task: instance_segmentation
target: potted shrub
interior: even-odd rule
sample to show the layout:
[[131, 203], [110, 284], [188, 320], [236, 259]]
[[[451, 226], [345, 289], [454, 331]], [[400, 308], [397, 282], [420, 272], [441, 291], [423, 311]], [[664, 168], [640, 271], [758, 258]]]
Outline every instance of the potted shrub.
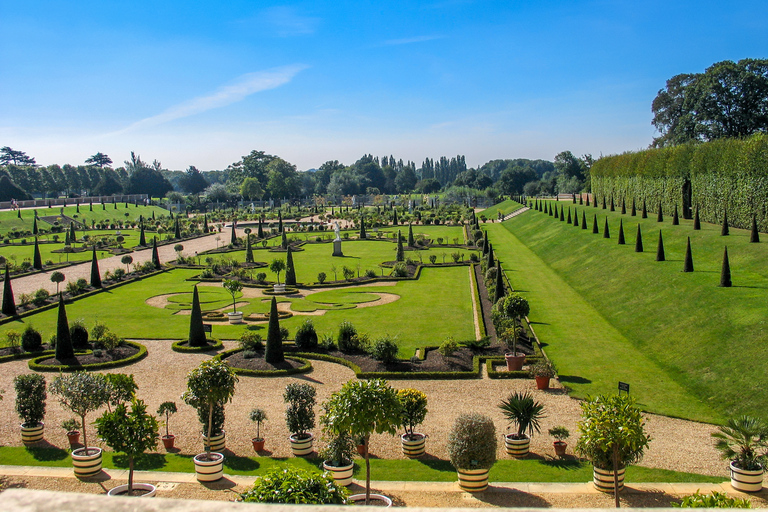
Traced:
[[525, 361], [525, 353], [517, 353], [517, 343], [524, 330], [519, 324], [519, 319], [528, 315], [530, 310], [529, 302], [518, 293], [511, 293], [501, 298], [492, 307], [492, 320], [496, 329], [497, 333], [501, 333], [502, 338], [508, 345], [511, 340], [512, 350], [504, 355], [507, 362], [508, 371], [520, 371]]
[[730, 460], [731, 487], [740, 491], [755, 492], [762, 489], [763, 476], [765, 465], [765, 450], [768, 445], [768, 427], [761, 420], [747, 416], [728, 420], [725, 425], [719, 427], [718, 432], [711, 434], [716, 441], [715, 447], [720, 451], [723, 459]]
[[41, 374], [25, 374], [14, 377], [14, 385], [16, 393], [16, 411], [22, 421], [21, 428], [22, 440], [24, 444], [31, 444], [42, 440], [44, 435], [44, 420], [46, 405], [46, 380]]
[[[183, 401], [197, 409], [199, 418], [203, 423], [206, 453], [195, 455], [194, 462], [198, 481], [207, 482], [218, 480], [223, 477], [223, 465], [224, 457], [222, 453], [212, 451], [215, 447], [214, 442], [219, 435], [223, 441], [224, 435], [222, 428], [224, 404], [232, 400], [238, 378], [230, 366], [224, 361], [210, 359], [202, 362], [199, 366], [188, 373], [187, 378], [187, 389], [182, 396]], [[221, 418], [221, 422], [218, 426], [220, 431], [214, 430], [214, 411]]]
[[242, 323], [243, 315], [243, 311], [237, 312], [235, 295], [243, 289], [243, 285], [240, 281], [227, 279], [224, 279], [223, 283], [223, 287], [229, 292], [232, 297], [233, 303], [233, 312], [227, 313], [228, 319], [230, 324], [238, 324]]
[[543, 413], [544, 407], [542, 403], [535, 401], [531, 393], [527, 392], [514, 392], [505, 400], [500, 403], [499, 407], [506, 419], [510, 422], [510, 426], [517, 425], [517, 432], [505, 435], [505, 446], [507, 454], [517, 457], [524, 457], [529, 454], [530, 438], [534, 433], [540, 433], [540, 420], [545, 417]]
[[640, 461], [651, 438], [644, 432], [645, 422], [633, 399], [626, 395], [600, 395], [595, 398], [582, 402], [582, 418], [578, 426], [581, 435], [576, 445], [576, 451], [593, 463], [593, 476], [594, 485], [599, 491], [609, 492], [613, 491], [615, 496], [615, 506], [619, 507], [618, 492], [623, 488], [624, 472], [627, 465]]
[[558, 457], [564, 457], [566, 453], [567, 444], [565, 441], [570, 435], [570, 433], [566, 427], [562, 426], [556, 426], [548, 431], [549, 435], [556, 439], [553, 444], [555, 452]]
[[401, 423], [406, 432], [401, 437], [401, 441], [403, 454], [411, 458], [419, 457], [425, 453], [426, 435], [422, 433], [415, 432], [415, 428], [423, 422], [427, 413], [427, 396], [422, 392], [415, 389], [401, 389], [397, 393], [401, 406]]
[[274, 292], [280, 293], [285, 292], [286, 288], [285, 284], [280, 284], [280, 272], [286, 269], [286, 264], [284, 260], [278, 259], [274, 259], [269, 266], [270, 271], [274, 272], [277, 277], [277, 284], [273, 285]]
[[78, 421], [74, 418], [70, 418], [62, 422], [60, 426], [65, 430], [71, 449], [72, 448], [79, 444], [80, 436], [80, 432], [79, 430], [80, 426]]
[[352, 483], [354, 467], [353, 458], [355, 450], [355, 440], [350, 434], [348, 430], [342, 430], [336, 431], [331, 427], [325, 423], [326, 416], [322, 416], [321, 422], [324, 423], [323, 436], [326, 442], [325, 447], [321, 450], [320, 455], [323, 460], [323, 469], [330, 472], [335, 482], [340, 485], [347, 486]]
[[157, 415], [164, 415], [166, 419], [165, 420], [166, 434], [161, 438], [165, 449], [169, 450], [174, 448], [175, 436], [169, 433], [169, 417], [177, 412], [177, 408], [175, 402], [167, 401], [160, 405], [157, 411]]
[[265, 439], [261, 437], [260, 432], [260, 427], [261, 423], [267, 420], [267, 416], [265, 411], [261, 409], [255, 408], [250, 411], [249, 416], [250, 420], [256, 423], [257, 430], [257, 434], [255, 438], [252, 438], [253, 449], [257, 452], [264, 451]]
[[260, 478], [256, 479], [252, 489], [240, 494], [240, 498], [243, 502], [250, 503], [312, 504], [335, 504], [342, 505], [347, 504], [348, 491], [342, 486], [333, 481], [330, 477], [292, 467], [270, 469]]
[[364, 495], [349, 496], [351, 501], [364, 501], [367, 506], [373, 499], [391, 505], [391, 499], [381, 495], [370, 495], [370, 472], [369, 451], [370, 437], [374, 432], [394, 434], [401, 421], [401, 406], [396, 392], [383, 378], [364, 381], [356, 380], [346, 382], [339, 391], [333, 394], [324, 405], [324, 423], [337, 434], [346, 430], [354, 437], [361, 437], [365, 439], [366, 485], [366, 491]]
[[316, 389], [310, 385], [305, 383], [290, 383], [286, 388], [283, 397], [288, 406], [285, 414], [287, 426], [290, 433], [289, 439], [293, 455], [302, 456], [312, 453], [313, 449], [313, 435], [308, 431], [315, 427], [315, 414], [313, 408], [316, 402]]
[[134, 490], [140, 491], [138, 496], [149, 497], [154, 496], [156, 491], [155, 486], [147, 483], [135, 484], [133, 480], [135, 458], [142, 455], [145, 451], [156, 448], [158, 435], [158, 423], [156, 419], [146, 412], [146, 406], [143, 401], [133, 398], [131, 402], [131, 410], [129, 411], [124, 403], [118, 404], [112, 412], [106, 411], [95, 422], [98, 435], [106, 444], [116, 452], [122, 452], [127, 455], [129, 469], [128, 484], [116, 486], [107, 493], [111, 496], [117, 496], [121, 495], [134, 496]]
[[484, 491], [488, 486], [488, 477], [490, 469], [496, 461], [497, 444], [495, 427], [491, 418], [477, 413], [466, 413], [458, 416], [451, 429], [447, 446], [450, 462], [457, 470], [460, 489], [472, 492]]
[[556, 376], [556, 367], [549, 359], [543, 359], [542, 360], [532, 365], [529, 370], [529, 375], [535, 379], [537, 388], [539, 390], [544, 390], [549, 389], [550, 379]]
[[101, 471], [102, 459], [102, 449], [88, 446], [87, 439], [86, 418], [87, 414], [98, 409], [106, 404], [110, 396], [110, 386], [103, 374], [91, 373], [81, 371], [55, 377], [50, 388], [53, 393], [58, 396], [60, 403], [67, 409], [80, 418], [80, 424], [82, 429], [83, 447], [72, 451], [72, 456], [75, 475], [80, 478], [95, 476]]

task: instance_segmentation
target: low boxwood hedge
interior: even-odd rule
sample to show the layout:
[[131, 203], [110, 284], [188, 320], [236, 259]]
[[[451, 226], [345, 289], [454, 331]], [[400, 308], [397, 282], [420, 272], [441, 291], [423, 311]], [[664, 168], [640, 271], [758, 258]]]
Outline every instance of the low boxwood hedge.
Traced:
[[[232, 367], [236, 374], [241, 375], [257, 377], [278, 377], [309, 372], [312, 368], [311, 362], [304, 358], [292, 356], [284, 356], [287, 359], [301, 363], [301, 367], [283, 370], [256, 370], [240, 368], [233, 366]], [[235, 353], [243, 351], [239, 347], [222, 352], [214, 357], [214, 359], [221, 360], [226, 360], [227, 357]]]
[[9, 355], [0, 356], [0, 363], [5, 362], [23, 359], [27, 359], [40, 357], [46, 355], [50, 355], [55, 354], [55, 350], [47, 350], [43, 351], [30, 352], [21, 351], [17, 353], [7, 354]]
[[[43, 355], [30, 360], [28, 365], [31, 370], [41, 372], [69, 372], [85, 370], [86, 371], [93, 371], [120, 367], [129, 365], [139, 361], [147, 356], [147, 348], [143, 345], [136, 342], [132, 342], [126, 341], [125, 343], [138, 349], [137, 353], [124, 359], [99, 363], [95, 363], [75, 366], [65, 365], [46, 365], [38, 364], [42, 361], [50, 358], [53, 354]], [[87, 351], [75, 351], [76, 355], [87, 355], [93, 352], [89, 350]]]
[[188, 340], [181, 340], [177, 341], [172, 344], [172, 350], [176, 352], [185, 353], [199, 353], [222, 349], [223, 348], [223, 344], [221, 340], [211, 338], [207, 338], [208, 343], [206, 346], [198, 347], [191, 347], [183, 344], [188, 342]]

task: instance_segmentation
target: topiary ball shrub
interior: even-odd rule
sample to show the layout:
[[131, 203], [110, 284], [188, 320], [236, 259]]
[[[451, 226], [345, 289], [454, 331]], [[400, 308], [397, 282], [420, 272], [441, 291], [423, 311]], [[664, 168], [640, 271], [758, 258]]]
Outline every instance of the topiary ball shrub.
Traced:
[[496, 460], [497, 445], [496, 430], [492, 419], [487, 416], [477, 413], [466, 413], [459, 416], [455, 421], [451, 429], [447, 446], [450, 462], [457, 469], [488, 469], [492, 467]]
[[87, 349], [88, 347], [89, 334], [87, 329], [81, 320], [76, 320], [70, 327], [70, 335], [72, 342], [73, 348], [78, 349]]
[[42, 337], [39, 331], [30, 325], [28, 325], [22, 333], [21, 338], [21, 345], [24, 351], [29, 352], [33, 352], [41, 350], [42, 344]]
[[298, 327], [295, 336], [295, 344], [296, 348], [303, 351], [306, 350], [313, 350], [317, 348], [318, 344], [318, 336], [313, 323], [311, 319], [308, 319]]
[[354, 352], [357, 348], [356, 338], [357, 332], [352, 323], [344, 320], [340, 325], [337, 340], [339, 350], [346, 353]]
[[398, 345], [395, 339], [394, 339], [388, 335], [386, 335], [373, 341], [370, 346], [369, 353], [373, 358], [384, 363], [391, 363], [396, 361], [399, 349]]
[[295, 468], [286, 467], [271, 470], [267, 472], [260, 478], [256, 480], [252, 489], [240, 494], [242, 502], [259, 503], [306, 504], [347, 504], [348, 490], [343, 486], [336, 483], [330, 475], [323, 475]]
[[239, 340], [239, 344], [240, 348], [246, 351], [256, 352], [257, 351], [263, 350], [264, 346], [262, 338], [260, 334], [255, 333], [246, 331], [246, 332], [242, 334]]

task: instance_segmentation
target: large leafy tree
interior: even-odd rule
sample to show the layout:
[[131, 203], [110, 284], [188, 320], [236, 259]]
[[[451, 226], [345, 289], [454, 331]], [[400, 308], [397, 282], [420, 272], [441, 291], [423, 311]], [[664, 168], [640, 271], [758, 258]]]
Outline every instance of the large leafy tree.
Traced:
[[126, 192], [133, 194], [145, 193], [153, 197], [163, 197], [169, 192], [173, 190], [173, 188], [169, 181], [157, 170], [152, 168], [142, 167], [130, 174], [126, 188]]
[[36, 165], [35, 159], [26, 155], [26, 152], [15, 150], [7, 146], [0, 148], [0, 164], [5, 165], [12, 164], [17, 165], [32, 166]]
[[98, 152], [87, 159], [85, 161], [86, 164], [93, 165], [103, 168], [105, 166], [110, 166], [113, 162], [111, 158], [107, 155], [100, 152]]
[[179, 178], [178, 183], [182, 190], [190, 194], [198, 195], [208, 187], [209, 183], [200, 171], [194, 166], [190, 166], [184, 174], [184, 175]]
[[266, 166], [267, 174], [267, 183], [266, 187], [267, 193], [270, 197], [275, 198], [293, 197], [298, 194], [300, 183], [297, 171], [295, 166], [280, 158], [275, 158]]
[[231, 165], [227, 168], [228, 174], [228, 185], [232, 191], [238, 190], [245, 178], [250, 177], [258, 179], [260, 183], [266, 183], [268, 174], [267, 165], [278, 157], [269, 155], [262, 151], [252, 150], [249, 155], [242, 157], [242, 160]]
[[692, 141], [706, 141], [726, 137], [743, 137], [768, 130], [768, 59], [744, 59], [737, 62], [727, 61], [718, 62], [706, 69], [704, 73], [676, 75], [668, 80], [664, 89], [660, 90], [652, 104], [653, 119], [652, 123], [660, 133], [652, 145], [661, 146], [680, 144]]
[[240, 194], [247, 200], [259, 199], [263, 196], [264, 192], [263, 188], [257, 179], [252, 177], [248, 177], [244, 179], [240, 188]]

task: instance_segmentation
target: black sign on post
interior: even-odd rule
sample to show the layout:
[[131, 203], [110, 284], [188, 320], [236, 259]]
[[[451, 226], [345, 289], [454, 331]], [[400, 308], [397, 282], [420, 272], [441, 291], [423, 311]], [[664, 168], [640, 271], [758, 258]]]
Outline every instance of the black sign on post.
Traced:
[[204, 332], [208, 333], [212, 333], [212, 325], [210, 324], [203, 324], [203, 326]]
[[629, 395], [630, 387], [629, 383], [627, 383], [619, 381], [618, 386], [619, 394], [623, 391], [627, 392]]

